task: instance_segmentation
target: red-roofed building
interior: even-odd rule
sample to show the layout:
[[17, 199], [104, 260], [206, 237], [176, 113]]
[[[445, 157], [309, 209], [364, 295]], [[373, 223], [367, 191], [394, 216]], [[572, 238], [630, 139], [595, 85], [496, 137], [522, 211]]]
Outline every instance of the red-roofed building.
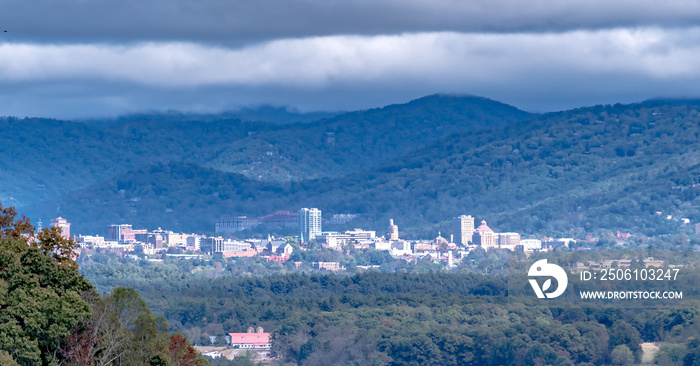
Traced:
[[267, 349], [271, 348], [270, 333], [263, 333], [263, 327], [258, 327], [256, 332], [253, 332], [253, 327], [249, 328], [247, 333], [229, 333], [230, 345], [235, 348], [250, 349]]

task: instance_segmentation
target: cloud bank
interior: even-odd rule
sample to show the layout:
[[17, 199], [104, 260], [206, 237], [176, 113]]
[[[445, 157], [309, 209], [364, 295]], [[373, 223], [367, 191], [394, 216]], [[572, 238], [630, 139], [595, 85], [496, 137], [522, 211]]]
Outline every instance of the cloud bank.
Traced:
[[481, 34], [435, 33], [407, 34], [392, 36], [334, 36], [272, 41], [261, 45], [236, 49], [208, 46], [191, 43], [146, 43], [130, 45], [88, 44], [76, 45], [0, 44], [0, 81], [101, 80], [127, 82], [152, 86], [181, 87], [233, 84], [250, 86], [273, 85], [317, 88], [334, 83], [390, 83], [396, 80], [434, 85], [460, 83], [505, 82], [532, 74], [572, 73], [594, 75], [635, 75], [642, 78], [661, 80], [699, 76], [700, 66], [696, 61], [700, 55], [700, 28], [678, 30], [657, 29], [585, 31], [539, 35], [527, 34]]
[[466, 0], [361, 0], [339, 1], [317, 0], [265, 0], [251, 1], [229, 0], [90, 0], [32, 0], [4, 0], [0, 26], [9, 30], [13, 41], [24, 42], [79, 42], [184, 41], [202, 43], [244, 44], [283, 38], [301, 38], [345, 34], [367, 35], [453, 31], [475, 33], [562, 32], [584, 29], [592, 30], [626, 27], [682, 27], [700, 24], [700, 2], [688, 0], [661, 2], [654, 0]]
[[[157, 94], [183, 94], [194, 89], [226, 91], [233, 101], [240, 95], [256, 91], [261, 94], [295, 90], [311, 96], [332, 91], [374, 94], [409, 88], [417, 96], [438, 91], [480, 94], [513, 102], [525, 108], [540, 109], [547, 103], [553, 104], [548, 109], [573, 106], [565, 102], [590, 94], [587, 98], [593, 101], [595, 96], [621, 95], [622, 99], [640, 97], [635, 91], [642, 85], [657, 85], [659, 93], [645, 96], [668, 95], [669, 91], [692, 93], [696, 88], [678, 87], [700, 78], [700, 27], [685, 29], [643, 28], [549, 33], [481, 34], [445, 32], [371, 36], [332, 36], [277, 40], [257, 45], [234, 48], [179, 42], [152, 42], [122, 45], [102, 44], [78, 44], [58, 45], [0, 43], [0, 83], [7, 85], [57, 85], [69, 83], [84, 84], [78, 91], [90, 85], [120, 85], [113, 90], [130, 90], [137, 94], [148, 89]], [[128, 107], [130, 101], [119, 96], [105, 99]], [[323, 108], [325, 100], [320, 103], [306, 102], [306, 108]], [[533, 96], [545, 99], [539, 102], [532, 100]]]
[[96, 0], [37, 1], [5, 0], [0, 15], [0, 41], [0, 115], [36, 115], [72, 118], [166, 109], [206, 112], [246, 105], [269, 103], [294, 106], [302, 109], [343, 110], [380, 106], [438, 92], [484, 95], [532, 111], [547, 111], [600, 103], [632, 102], [653, 97], [699, 97], [700, 65], [696, 61], [700, 55], [700, 2], [684, 0], [661, 4], [657, 0], [617, 1], [502, 0], [482, 1], [356, 0], [352, 1], [288, 0], [233, 1], [225, 0], [126, 0], [118, 1]]

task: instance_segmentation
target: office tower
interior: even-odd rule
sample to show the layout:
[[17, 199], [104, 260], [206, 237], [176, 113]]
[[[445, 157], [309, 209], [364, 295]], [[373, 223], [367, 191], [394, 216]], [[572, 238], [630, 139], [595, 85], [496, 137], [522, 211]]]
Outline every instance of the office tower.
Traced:
[[474, 218], [470, 215], [461, 215], [461, 216], [454, 218], [452, 223], [453, 229], [454, 242], [457, 244], [466, 245], [474, 240], [472, 239], [474, 231]]
[[109, 224], [109, 230], [107, 239], [110, 240], [124, 242], [130, 242], [135, 240], [135, 236], [133, 232], [132, 225], [126, 224]]
[[314, 208], [302, 208], [298, 213], [298, 226], [300, 234], [300, 241], [307, 242], [316, 238], [316, 236], [320, 236], [322, 231], [322, 225], [321, 210]]
[[398, 226], [394, 224], [394, 223], [393, 219], [390, 219], [389, 232], [389, 239], [392, 240], [397, 240], [399, 239], [399, 235]]

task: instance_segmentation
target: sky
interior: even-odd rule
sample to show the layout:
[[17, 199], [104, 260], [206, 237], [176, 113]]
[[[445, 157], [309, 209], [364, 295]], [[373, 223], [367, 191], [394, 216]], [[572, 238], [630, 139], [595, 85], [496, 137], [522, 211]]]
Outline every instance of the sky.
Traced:
[[2, 0], [0, 19], [0, 116], [74, 118], [112, 117], [130, 113], [165, 111], [211, 113], [264, 104], [287, 106], [303, 111], [330, 111], [364, 109], [408, 101], [434, 92], [484, 96], [533, 112], [555, 111], [597, 104], [630, 103], [652, 98], [700, 98], [700, 1], [623, 0], [264, 0], [250, 1], [224, 0]]

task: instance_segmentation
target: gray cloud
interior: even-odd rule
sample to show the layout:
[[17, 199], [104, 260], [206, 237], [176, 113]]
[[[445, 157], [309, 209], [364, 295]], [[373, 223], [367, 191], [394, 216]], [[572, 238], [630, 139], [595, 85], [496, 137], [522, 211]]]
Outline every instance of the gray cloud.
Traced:
[[0, 27], [10, 31], [2, 37], [14, 42], [55, 42], [62, 43], [89, 42], [189, 41], [233, 45], [248, 44], [270, 39], [351, 34], [361, 35], [451, 31], [460, 32], [557, 32], [581, 29], [595, 29], [656, 26], [669, 27], [700, 25], [700, 3], [690, 0], [663, 2], [656, 0], [491, 0], [487, 1], [475, 0], [365, 0], [343, 1], [313, 0], [260, 0], [256, 1], [202, 0], [197, 1], [185, 0], [64, 0], [4, 0], [0, 17]]
[[652, 97], [699, 96], [700, 66], [696, 61], [700, 56], [700, 2], [686, 0], [660, 4], [657, 0], [527, 0], [460, 1], [456, 0], [373, 0], [335, 1], [321, 0], [199, 1], [169, 0], [38, 0], [32, 1], [4, 0], [0, 14], [0, 41], [0, 115], [75, 117], [101, 116], [149, 110], [217, 111], [243, 105], [269, 103], [324, 110], [366, 108], [401, 102], [435, 92], [478, 94], [507, 102], [528, 110], [545, 111], [598, 103], [628, 102]]
[[180, 42], [152, 42], [121, 45], [101, 44], [56, 45], [5, 43], [0, 48], [0, 115], [43, 115], [63, 117], [84, 117], [150, 110], [216, 111], [242, 105], [266, 103], [292, 105], [305, 110], [322, 110], [368, 108], [398, 102], [436, 92], [468, 93], [486, 96], [532, 111], [554, 110], [598, 103], [629, 102], [659, 96], [697, 96], [700, 77], [700, 27], [679, 29], [645, 28], [548, 33], [482, 34], [445, 32], [371, 36], [334, 36], [276, 40], [250, 46], [232, 48]]
[[438, 86], [483, 83], [506, 83], [526, 75], [544, 75], [555, 72], [589, 75], [608, 75], [627, 74], [658, 80], [693, 77], [700, 75], [700, 28], [673, 30], [649, 28], [571, 32], [551, 34], [499, 34], [423, 33], [386, 36], [334, 36], [278, 40], [247, 47], [229, 48], [177, 42], [118, 45], [92, 44], [62, 45], [0, 43], [0, 81], [15, 82], [37, 82], [45, 80], [98, 80], [133, 83], [166, 88], [191, 87], [215, 85], [264, 86], [286, 86], [298, 88], [325, 88], [337, 83], [390, 84], [397, 81]]

